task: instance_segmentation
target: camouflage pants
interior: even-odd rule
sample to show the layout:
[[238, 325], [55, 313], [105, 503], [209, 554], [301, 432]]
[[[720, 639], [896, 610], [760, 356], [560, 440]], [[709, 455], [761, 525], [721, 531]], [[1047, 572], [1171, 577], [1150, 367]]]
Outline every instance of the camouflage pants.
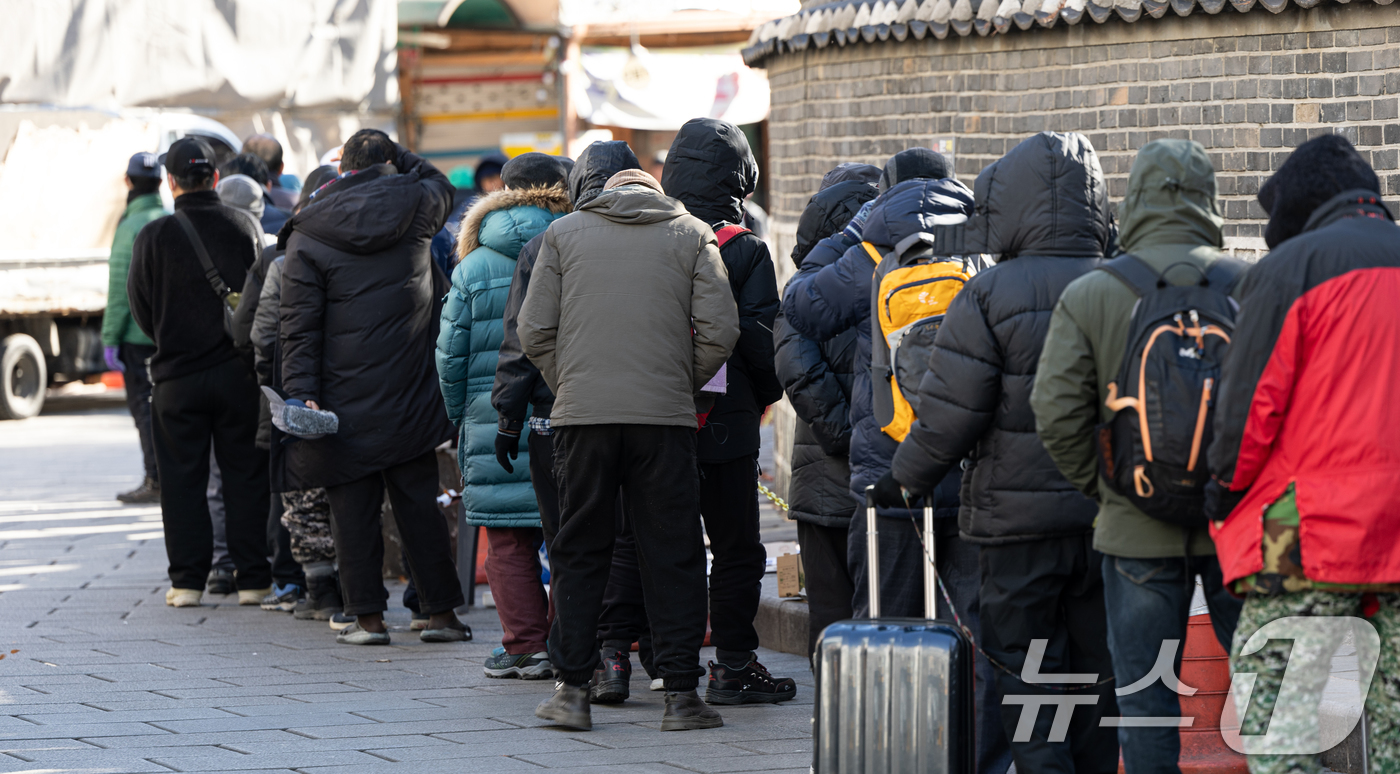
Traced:
[[291, 551], [294, 560], [303, 565], [319, 562], [335, 562], [335, 552], [330, 519], [330, 507], [325, 488], [281, 493], [284, 510], [281, 520], [290, 533]]
[[[1242, 735], [1279, 735], [1305, 743], [1320, 739], [1319, 707], [1331, 668], [1331, 656], [1346, 636], [1320, 634], [1289, 640], [1274, 640], [1248, 656], [1239, 655], [1249, 638], [1266, 624], [1285, 617], [1366, 617], [1380, 635], [1380, 655], [1365, 703], [1369, 732], [1369, 774], [1400, 774], [1400, 593], [1365, 595], [1379, 601], [1379, 607], [1368, 618], [1363, 611], [1363, 594], [1308, 590], [1269, 596], [1251, 593], [1243, 606], [1232, 647], [1231, 671], [1257, 674], [1248, 709], [1240, 707]], [[1248, 763], [1251, 774], [1319, 774], [1324, 770], [1318, 755], [1249, 755]], [[1304, 712], [1280, 714], [1278, 721], [1289, 726], [1274, 728], [1271, 724], [1286, 668], [1303, 688], [1300, 706], [1307, 705]]]

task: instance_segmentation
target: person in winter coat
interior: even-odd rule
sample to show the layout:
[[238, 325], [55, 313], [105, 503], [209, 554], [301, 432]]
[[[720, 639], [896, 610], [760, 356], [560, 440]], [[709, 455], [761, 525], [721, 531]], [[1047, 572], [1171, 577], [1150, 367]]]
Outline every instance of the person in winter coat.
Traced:
[[[1213, 480], [1207, 486], [1207, 509], [1224, 581], [1245, 598], [1231, 652], [1232, 673], [1257, 673], [1252, 702], [1240, 712], [1252, 772], [1321, 771], [1317, 756], [1264, 754], [1262, 738], [1318, 742], [1320, 704], [1333, 653], [1350, 627], [1278, 636], [1247, 657], [1240, 654], [1255, 633], [1278, 619], [1297, 617], [1365, 618], [1380, 636], [1380, 657], [1365, 702], [1368, 718], [1368, 754], [1371, 771], [1392, 769], [1400, 755], [1400, 527], [1394, 508], [1400, 500], [1400, 459], [1396, 454], [1400, 417], [1392, 407], [1400, 360], [1400, 231], [1379, 194], [1381, 182], [1368, 164], [1342, 135], [1324, 135], [1300, 145], [1259, 191], [1258, 200], [1270, 217], [1264, 237], [1271, 250], [1242, 280], [1237, 328], [1222, 366], [1220, 397], [1208, 459]], [[1306, 686], [1290, 703], [1278, 700], [1286, 666], [1291, 684]]]
[[[854, 590], [847, 562], [847, 532], [854, 508], [849, 491], [850, 403], [855, 369], [856, 332], [850, 329], [821, 344], [802, 336], [788, 323], [784, 310], [780, 310], [774, 323], [775, 369], [797, 416], [788, 491], [789, 517], [795, 520], [805, 573], [809, 615], [809, 660], [819, 634], [830, 623], [851, 618]], [[826, 173], [820, 191], [811, 197], [799, 220], [791, 259], [799, 270], [820, 241], [841, 231], [865, 203], [875, 198], [879, 167], [846, 163]], [[828, 242], [820, 249], [833, 252]], [[828, 262], [839, 256], [827, 255]]]
[[134, 154], [128, 162], [125, 180], [128, 188], [127, 205], [117, 225], [109, 257], [109, 283], [101, 330], [104, 360], [107, 368], [123, 374], [127, 404], [138, 432], [142, 454], [144, 477], [142, 483], [134, 489], [117, 495], [116, 499], [124, 503], [138, 504], [159, 503], [160, 486], [153, 442], [150, 405], [151, 384], [145, 363], [155, 352], [155, 344], [133, 321], [127, 293], [127, 281], [135, 238], [145, 225], [166, 214], [159, 192], [162, 180], [160, 166], [155, 153]]
[[588, 686], [599, 660], [596, 636], [612, 551], [619, 487], [636, 540], [659, 668], [667, 691], [662, 731], [719, 727], [723, 721], [694, 692], [703, 670], [697, 661], [706, 617], [703, 541], [699, 516], [699, 485], [695, 452], [695, 396], [728, 359], [739, 336], [738, 314], [713, 232], [639, 169], [628, 169], [610, 178], [606, 191], [548, 227], [518, 322], [521, 349], [537, 366], [556, 397], [550, 417], [562, 514], [550, 557], [557, 611], [549, 652], [561, 680], [558, 691], [536, 709], [537, 716], [572, 728], [591, 729]]
[[427, 642], [464, 641], [471, 635], [452, 611], [464, 602], [444, 522], [434, 502], [439, 491], [435, 447], [452, 437], [432, 360], [440, 274], [430, 260], [429, 242], [445, 221], [452, 192], [445, 176], [430, 164], [401, 147], [377, 130], [360, 130], [346, 142], [340, 164], [341, 176], [315, 193], [312, 203], [294, 216], [278, 237], [285, 249], [280, 318], [283, 390], [289, 397], [338, 414], [338, 433], [292, 444], [288, 460], [305, 488], [326, 487], [332, 510], [345, 613], [357, 616], [357, 623], [341, 630], [336, 639], [345, 644], [388, 644], [382, 616], [388, 598], [382, 578], [381, 510], [386, 487], [427, 624], [420, 637]]
[[[269, 524], [269, 542], [273, 547], [274, 577], [283, 557], [287, 556], [299, 566], [304, 580], [304, 595], [293, 602], [292, 611], [295, 619], [329, 621], [343, 610], [338, 577], [335, 572], [335, 557], [330, 518], [330, 508], [324, 488], [302, 489], [287, 469], [285, 436], [273, 426], [267, 400], [263, 397], [257, 445], [269, 451], [271, 496]], [[250, 334], [259, 385], [281, 390], [281, 353], [278, 339], [281, 297], [281, 275], [286, 253], [274, 243], [264, 248], [258, 266], [249, 272], [249, 282], [244, 289], [245, 298], [257, 293]], [[294, 215], [309, 204], [312, 193], [337, 176], [338, 169], [327, 164], [310, 172], [292, 211]], [[274, 587], [276, 609], [285, 609], [285, 601]]]
[[213, 561], [213, 524], [206, 492], [210, 481], [210, 449], [217, 460], [225, 487], [227, 546], [236, 570], [236, 584], [240, 605], [257, 605], [272, 590], [265, 531], [268, 495], [267, 456], [255, 446], [258, 412], [258, 390], [254, 376], [226, 329], [228, 307], [195, 256], [202, 245], [215, 277], [229, 288], [241, 287], [259, 251], [257, 228], [245, 214], [223, 205], [214, 189], [218, 181], [212, 149], [199, 138], [187, 137], [173, 143], [163, 159], [176, 200], [175, 215], [150, 221], [136, 236], [126, 285], [133, 320], [157, 345], [149, 361], [154, 446], [161, 483], [161, 503], [171, 583], [165, 602], [174, 607], [200, 606]]
[[[740, 316], [740, 337], [724, 371], [724, 391], [715, 398], [712, 408], [701, 404], [697, 413], [708, 413], [697, 439], [697, 457], [700, 464], [700, 509], [713, 558], [709, 579], [710, 618], [717, 661], [711, 663], [706, 699], [711, 705], [786, 701], [796, 696], [796, 683], [790, 679], [774, 678], [754, 657], [759, 641], [753, 622], [758, 610], [766, 553], [759, 536], [758, 479], [759, 420], [766, 407], [783, 396], [774, 368], [773, 326], [779, 303], [775, 273], [766, 243], [747, 231], [729, 239], [719, 249]], [[683, 124], [666, 155], [663, 190], [716, 232], [744, 221], [743, 202], [756, 188], [758, 169], [744, 134], [733, 124], [710, 118], [696, 118]]]
[[1037, 436], [1029, 397], [1054, 304], [1067, 284], [1096, 267], [1112, 247], [1113, 233], [1106, 186], [1096, 154], [1084, 135], [1043, 132], [1025, 140], [981, 172], [974, 187], [977, 210], [966, 235], [970, 249], [997, 257], [996, 265], [975, 275], [951, 302], [938, 332], [928, 366], [918, 390], [917, 417], [876, 491], [885, 506], [898, 506], [907, 492], [926, 496], [949, 472], [963, 468], [959, 523], [961, 539], [980, 546], [979, 618], [982, 649], [1009, 671], [996, 672], [1006, 736], [1014, 737], [1025, 711], [1036, 717], [1028, 739], [1011, 743], [1017, 771], [1109, 772], [1117, 768], [1118, 748], [1114, 728], [1100, 728], [1100, 718], [1117, 714], [1112, 682], [1073, 694], [1098, 696], [1096, 705], [1074, 710], [1067, 736], [1050, 731], [1055, 714], [1033, 704], [1011, 710], [1007, 696], [1063, 694], [1019, 679], [1033, 640], [1048, 640], [1039, 672], [1112, 674], [1107, 644], [1100, 555], [1091, 546], [1095, 504], [1061, 476]]
[[[545, 679], [553, 676], [545, 645], [553, 615], [541, 579], [539, 552], [544, 540], [527, 461], [516, 469], [508, 470], [496, 461], [497, 416], [489, 401], [502, 337], [504, 311], [517, 256], [525, 245], [571, 208], [564, 188], [565, 168], [559, 161], [543, 153], [527, 153], [509, 161], [501, 172], [507, 188], [480, 198], [465, 216], [457, 241], [460, 260], [452, 274], [452, 289], [443, 308], [436, 353], [440, 385], [449, 417], [459, 428], [458, 457], [463, 479], [463, 503], [467, 525], [486, 527], [488, 550], [485, 567], [504, 633], [501, 649], [489, 656], [484, 667], [486, 676]], [[516, 435], [517, 449], [524, 446]]]
[[[1126, 285], [1105, 271], [1091, 271], [1067, 285], [1055, 306], [1036, 371], [1031, 400], [1038, 436], [1061, 474], [1083, 494], [1098, 501], [1092, 548], [1104, 555], [1102, 573], [1110, 650], [1118, 689], [1133, 685], [1152, 671], [1165, 640], [1184, 641], [1196, 573], [1200, 575], [1216, 636], [1227, 648], [1240, 608], [1223, 587], [1212, 544], [1204, 529], [1190, 530], [1151, 518], [1099, 480], [1093, 429], [1113, 416], [1105, 404], [1109, 384], [1120, 370], [1136, 297]], [[1189, 140], [1164, 139], [1147, 143], [1135, 158], [1121, 212], [1119, 246], [1160, 272], [1181, 263], [1205, 269], [1221, 256], [1221, 216], [1214, 173], [1204, 147]], [[1174, 771], [1180, 743], [1176, 727], [1123, 726], [1117, 730], [1122, 756], [1128, 774], [1151, 771]], [[1180, 717], [1178, 694], [1159, 681], [1143, 689], [1116, 698], [1123, 717]], [[1182, 266], [1166, 277], [1176, 285], [1199, 281], [1201, 275]]]
[[[553, 433], [549, 420], [555, 397], [536, 366], [521, 351], [517, 327], [519, 311], [527, 293], [536, 257], [543, 240], [542, 234], [528, 241], [518, 256], [504, 313], [502, 339], [491, 400], [498, 414], [496, 457], [502, 468], [511, 471], [519, 452], [519, 438], [528, 423], [529, 471], [539, 510], [545, 545], [551, 545], [559, 526], [559, 494], [555, 479]], [[630, 695], [631, 664], [629, 656], [631, 643], [640, 642], [639, 658], [650, 676], [656, 677], [634, 541], [619, 506], [611, 569], [599, 618], [598, 635], [602, 655], [589, 696], [594, 703], [624, 702]], [[559, 160], [569, 168], [568, 189], [571, 206], [575, 211], [601, 194], [607, 181], [620, 171], [639, 168], [639, 161], [624, 141], [599, 141], [586, 146], [575, 163], [563, 157]]]

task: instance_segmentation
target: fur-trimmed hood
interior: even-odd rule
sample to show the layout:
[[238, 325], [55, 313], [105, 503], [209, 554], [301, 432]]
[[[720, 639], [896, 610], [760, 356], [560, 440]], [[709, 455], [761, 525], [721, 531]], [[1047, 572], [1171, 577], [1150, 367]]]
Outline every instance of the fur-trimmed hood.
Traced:
[[522, 247], [542, 229], [539, 225], [540, 220], [514, 211], [524, 208], [542, 210], [549, 215], [544, 224], [572, 210], [568, 192], [561, 184], [547, 188], [507, 189], [489, 194], [481, 198], [471, 207], [463, 218], [457, 238], [457, 255], [460, 260], [482, 245], [512, 258], [516, 257]]

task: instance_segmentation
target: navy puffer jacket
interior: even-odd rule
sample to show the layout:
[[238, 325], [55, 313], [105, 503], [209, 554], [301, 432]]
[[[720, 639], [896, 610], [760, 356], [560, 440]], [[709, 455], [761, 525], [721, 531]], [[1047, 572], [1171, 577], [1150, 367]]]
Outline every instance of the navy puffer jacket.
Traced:
[[[854, 503], [864, 502], [864, 488], [875, 483], [889, 468], [898, 442], [881, 431], [872, 410], [870, 301], [875, 260], [861, 244], [840, 233], [820, 242], [785, 288], [783, 306], [786, 319], [800, 334], [822, 343], [854, 328], [856, 335], [855, 370], [851, 395], [850, 489]], [[933, 230], [935, 216], [955, 214], [972, 215], [973, 193], [964, 185], [952, 179], [913, 179], [897, 184], [877, 199], [865, 222], [863, 236], [882, 256], [908, 235]], [[939, 517], [954, 517], [957, 512], [957, 471], [934, 491], [934, 506]], [[884, 516], [908, 518], [906, 510], [881, 511]], [[820, 259], [841, 252], [834, 262]]]

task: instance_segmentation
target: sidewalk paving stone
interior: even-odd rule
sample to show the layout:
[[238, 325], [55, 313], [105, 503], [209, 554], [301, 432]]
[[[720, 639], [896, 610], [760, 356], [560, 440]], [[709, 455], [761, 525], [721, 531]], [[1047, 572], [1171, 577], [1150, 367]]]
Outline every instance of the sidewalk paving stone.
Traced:
[[[549, 770], [626, 774], [678, 774], [713, 771], [805, 771], [810, 752], [811, 675], [803, 658], [764, 651], [760, 657], [774, 672], [797, 679], [799, 699], [779, 707], [721, 707], [724, 728], [680, 734], [659, 733], [663, 694], [650, 692], [639, 668], [628, 704], [594, 709], [595, 731], [581, 732], [547, 726], [532, 715], [535, 705], [550, 693], [553, 683], [489, 679], [481, 666], [503, 634], [494, 610], [474, 609], [463, 617], [476, 636], [466, 644], [425, 644], [407, 630], [408, 612], [395, 606], [387, 615], [394, 644], [381, 648], [340, 647], [324, 622], [296, 621], [289, 615], [235, 605], [236, 598], [207, 595], [201, 608], [177, 610], [164, 605], [166, 563], [158, 507], [121, 507], [111, 495], [138, 483], [139, 452], [130, 420], [121, 406], [75, 410], [0, 425], [0, 584], [0, 697], [0, 772], [58, 772], [84, 774], [249, 771], [295, 774], [503, 774]], [[391, 583], [391, 600], [396, 604], [403, 586]]]

